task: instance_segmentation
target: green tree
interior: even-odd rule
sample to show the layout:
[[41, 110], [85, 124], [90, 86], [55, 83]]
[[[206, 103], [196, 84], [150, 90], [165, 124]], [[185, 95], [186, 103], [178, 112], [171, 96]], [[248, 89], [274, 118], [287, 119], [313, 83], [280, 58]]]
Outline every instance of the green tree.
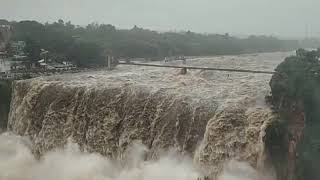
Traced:
[[36, 62], [41, 59], [40, 58], [41, 48], [40, 43], [32, 39], [27, 39], [26, 42], [26, 46], [24, 50], [28, 56], [30, 61], [35, 62]]
[[[131, 29], [127, 30], [121, 29], [117, 29], [111, 25], [92, 23], [84, 27], [73, 25], [70, 21], [65, 23], [62, 19], [56, 22], [43, 24], [33, 21], [10, 22], [14, 29], [13, 40], [25, 40], [29, 39], [38, 43], [41, 48], [48, 50], [57, 57], [71, 57], [70, 52], [73, 52], [72, 57], [75, 57], [74, 50], [78, 42], [82, 44], [89, 43], [89, 44], [96, 44], [97, 51], [103, 50], [107, 50], [117, 57], [158, 57], [188, 55], [192, 56], [203, 55], [216, 55], [233, 54], [276, 51], [283, 50], [292, 50], [299, 47], [299, 43], [295, 41], [280, 40], [273, 37], [263, 36], [253, 36], [243, 39], [233, 37], [228, 34], [200, 34], [189, 31], [185, 32], [173, 32], [161, 33], [145, 29], [135, 26]], [[99, 52], [95, 57], [89, 59], [100, 59]]]
[[5, 47], [6, 47], [5, 51], [7, 52], [9, 56], [10, 56], [14, 55], [14, 51], [12, 47], [12, 43], [10, 42], [8, 42]]
[[77, 42], [70, 48], [68, 54], [67, 52], [67, 57], [68, 59], [73, 61], [75, 64], [81, 67], [96, 65], [101, 65], [106, 63], [105, 60], [103, 53], [103, 49], [101, 47], [94, 43]]

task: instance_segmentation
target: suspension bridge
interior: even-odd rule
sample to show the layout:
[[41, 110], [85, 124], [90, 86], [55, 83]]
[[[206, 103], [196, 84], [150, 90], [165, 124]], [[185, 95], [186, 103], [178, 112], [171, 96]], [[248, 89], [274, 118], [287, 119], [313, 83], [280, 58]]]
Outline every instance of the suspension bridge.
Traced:
[[205, 67], [191, 66], [181, 65], [183, 66], [173, 65], [154, 64], [145, 63], [127, 62], [120, 62], [117, 64], [122, 65], [141, 66], [151, 67], [168, 68], [183, 69], [188, 70], [186, 69], [193, 70], [208, 70], [213, 71], [232, 72], [248, 73], [265, 74], [276, 74], [276, 72], [274, 71], [267, 71], [253, 70], [241, 69], [223, 68]]

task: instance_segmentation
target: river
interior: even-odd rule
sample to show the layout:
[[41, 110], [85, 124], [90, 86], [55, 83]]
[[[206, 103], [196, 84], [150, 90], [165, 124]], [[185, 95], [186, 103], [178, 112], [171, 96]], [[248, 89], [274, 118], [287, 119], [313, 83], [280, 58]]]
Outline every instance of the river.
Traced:
[[[0, 135], [0, 180], [125, 180], [129, 179], [136, 180], [193, 180], [209, 174], [221, 180], [255, 180], [260, 179], [273, 180], [273, 173], [268, 171], [261, 166], [264, 162], [265, 149], [263, 144], [264, 130], [273, 119], [274, 114], [264, 101], [264, 97], [271, 91], [268, 85], [271, 75], [203, 71], [195, 70], [181, 76], [177, 70], [142, 67], [119, 66], [113, 71], [96, 71], [37, 78], [14, 83], [8, 128], [12, 133]], [[194, 58], [186, 62], [190, 65], [272, 71], [284, 58], [293, 53], [263, 53], [254, 55], [207, 57]]]

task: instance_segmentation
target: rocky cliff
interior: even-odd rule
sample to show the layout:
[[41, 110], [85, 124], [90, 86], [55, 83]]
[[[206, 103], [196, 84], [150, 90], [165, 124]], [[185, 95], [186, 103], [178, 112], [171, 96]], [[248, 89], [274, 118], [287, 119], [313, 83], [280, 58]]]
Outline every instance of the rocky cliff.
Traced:
[[[40, 155], [56, 147], [62, 146], [70, 139], [79, 144], [82, 150], [90, 152], [97, 152], [103, 155], [118, 159], [122, 158], [123, 153], [132, 142], [138, 140], [149, 148], [146, 159], [155, 159], [166, 150], [174, 149], [181, 153], [192, 156], [195, 163], [205, 168], [210, 175], [215, 176], [219, 173], [227, 161], [234, 160], [249, 162], [253, 168], [263, 168], [269, 158], [265, 143], [266, 131], [276, 118], [271, 109], [264, 104], [264, 98], [269, 92], [268, 82], [271, 76], [267, 75], [246, 74], [242, 73], [231, 74], [219, 72], [195, 71], [190, 71], [185, 75], [179, 75], [179, 71], [168, 69], [145, 68], [141, 67], [137, 68], [118, 66], [116, 70], [109, 72], [100, 71], [32, 79], [13, 83], [13, 93], [8, 128], [17, 134], [30, 137], [33, 143], [33, 152]], [[194, 59], [187, 62], [193, 65], [205, 64], [217, 67], [244, 67], [254, 69], [271, 70], [289, 53], [271, 53], [269, 54], [235, 56]]]
[[298, 50], [296, 56], [287, 57], [284, 62], [279, 65], [276, 70], [278, 73], [273, 76], [270, 83], [272, 91], [271, 103], [280, 116], [278, 123], [282, 125], [281, 133], [277, 138], [279, 142], [277, 146], [279, 150], [271, 152], [274, 162], [279, 162], [277, 168], [278, 179], [299, 180], [314, 180], [319, 179], [319, 166], [320, 162], [319, 145], [320, 138], [319, 127], [319, 112], [320, 99], [319, 97], [320, 83], [319, 79], [320, 67], [319, 59], [320, 55], [320, 51], [310, 51]]

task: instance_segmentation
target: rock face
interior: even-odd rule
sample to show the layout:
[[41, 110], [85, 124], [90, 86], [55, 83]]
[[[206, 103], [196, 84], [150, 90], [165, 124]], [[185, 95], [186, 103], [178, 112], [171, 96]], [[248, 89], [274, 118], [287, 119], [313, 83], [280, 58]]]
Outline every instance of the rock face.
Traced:
[[[122, 154], [133, 141], [139, 140], [150, 149], [147, 155], [146, 159], [156, 159], [162, 152], [172, 148], [184, 154], [192, 156], [195, 162], [209, 170], [210, 175], [215, 176], [219, 173], [226, 162], [233, 159], [249, 162], [253, 168], [261, 168], [260, 163], [265, 161], [265, 148], [263, 140], [265, 136], [265, 130], [275, 117], [271, 110], [264, 103], [264, 97], [269, 93], [268, 82], [271, 76], [267, 75], [245, 74], [241, 73], [229, 74], [220, 72], [190, 71], [185, 75], [180, 75], [178, 70], [137, 67], [118, 66], [116, 70], [109, 72], [104, 71], [56, 76], [13, 82], [13, 94], [8, 129], [18, 134], [31, 137], [34, 144], [33, 148], [35, 153], [40, 155], [52, 149], [64, 145], [70, 137], [85, 151], [96, 152], [115, 158], [122, 158]], [[271, 53], [267, 54], [194, 59], [187, 62], [191, 65], [205, 64], [212, 66], [270, 70], [289, 53]]]
[[[278, 73], [273, 76], [270, 83], [272, 91], [272, 96], [271, 101], [275, 110], [279, 113], [281, 122], [279, 122], [283, 127], [282, 132], [285, 132], [276, 138], [281, 142], [277, 144], [278, 150], [270, 153], [274, 162], [279, 162], [276, 168], [278, 179], [293, 180], [314, 180], [319, 179], [320, 173], [319, 169], [320, 161], [320, 154], [319, 149], [320, 135], [319, 131], [320, 125], [319, 117], [320, 111], [319, 107], [320, 103], [319, 91], [320, 89], [320, 80], [319, 76], [320, 72], [320, 63], [319, 59], [320, 55], [320, 50], [310, 52], [303, 50], [298, 50], [295, 56], [288, 57], [278, 66], [276, 70]], [[273, 144], [269, 147], [275, 147]]]

